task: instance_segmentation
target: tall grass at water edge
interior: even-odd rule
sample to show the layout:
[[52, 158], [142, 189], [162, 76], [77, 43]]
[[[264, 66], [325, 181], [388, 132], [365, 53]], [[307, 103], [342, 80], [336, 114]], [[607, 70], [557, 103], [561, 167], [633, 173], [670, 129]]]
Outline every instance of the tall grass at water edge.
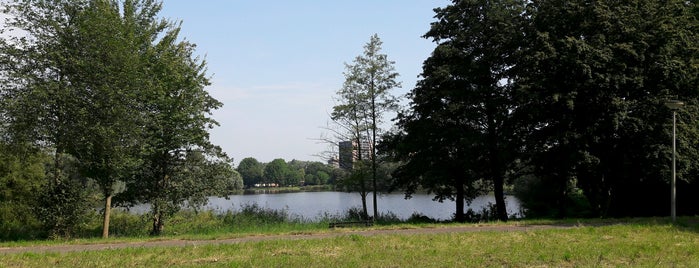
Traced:
[[[263, 207], [257, 204], [242, 204], [239, 209], [220, 212], [210, 210], [200, 211], [188, 209], [181, 211], [166, 219], [163, 236], [190, 237], [203, 238], [221, 236], [232, 236], [250, 234], [285, 233], [295, 233], [327, 229], [330, 222], [354, 221], [360, 220], [361, 208], [351, 208], [343, 213], [336, 214], [324, 213], [313, 219], [309, 219], [290, 214], [285, 208], [280, 210]], [[152, 217], [149, 213], [143, 214], [137, 214], [118, 210], [114, 210], [111, 215], [110, 238], [138, 238], [148, 237], [152, 226]], [[93, 215], [89, 221], [78, 227], [73, 239], [96, 238], [101, 237], [101, 216]], [[394, 213], [382, 213], [376, 221], [377, 224], [393, 224], [411, 222], [437, 222], [424, 216], [417, 214], [406, 220], [399, 219]]]

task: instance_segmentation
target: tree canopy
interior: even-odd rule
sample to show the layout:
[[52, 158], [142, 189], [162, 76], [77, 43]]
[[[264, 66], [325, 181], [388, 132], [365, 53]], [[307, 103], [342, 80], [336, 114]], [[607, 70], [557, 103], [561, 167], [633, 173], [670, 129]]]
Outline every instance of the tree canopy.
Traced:
[[[10, 16], [7, 28], [23, 31], [27, 36], [3, 35], [0, 44], [2, 91], [2, 124], [7, 127], [7, 137], [13, 142], [25, 142], [53, 151], [52, 179], [57, 191], [61, 191], [65, 154], [75, 158], [81, 176], [96, 182], [104, 199], [104, 237], [108, 237], [109, 219], [112, 197], [119, 193], [118, 185], [126, 185], [127, 192], [120, 196], [121, 201], [168, 202], [174, 206], [197, 194], [211, 192], [205, 185], [217, 184], [214, 179], [221, 181], [231, 180], [232, 169], [226, 156], [208, 140], [208, 130], [217, 124], [210, 117], [210, 113], [222, 105], [203, 89], [209, 83], [205, 73], [206, 63], [194, 56], [194, 45], [179, 38], [179, 24], [158, 18], [162, 3], [151, 0], [96, 0], [76, 1], [54, 0], [15, 0], [8, 3], [5, 10]], [[206, 175], [192, 173], [188, 165], [210, 166]], [[154, 215], [160, 215], [159, 206], [154, 206]], [[169, 187], [178, 184], [181, 188]]]
[[[684, 1], [512, 1], [454, 0], [448, 7], [435, 9], [436, 19], [426, 36], [438, 43], [432, 54], [424, 63], [420, 81], [410, 94], [411, 106], [398, 116], [399, 131], [389, 136], [383, 146], [401, 165], [394, 174], [398, 185], [406, 187], [408, 195], [421, 187], [436, 193], [436, 198], [457, 198], [457, 220], [463, 208], [459, 200], [470, 197], [461, 193], [471, 189], [477, 193], [474, 181], [489, 180], [495, 193], [498, 217], [505, 220], [502, 184], [509, 179], [520, 188], [516, 190], [532, 215], [567, 216], [575, 205], [575, 215], [601, 216], [664, 215], [669, 198], [670, 112], [662, 103], [670, 99], [679, 99], [688, 104], [680, 110], [680, 175], [686, 200], [696, 188], [697, 155], [697, 128], [690, 123], [696, 121], [698, 51], [696, 3]], [[691, 201], [685, 201], [681, 211], [692, 214]]]

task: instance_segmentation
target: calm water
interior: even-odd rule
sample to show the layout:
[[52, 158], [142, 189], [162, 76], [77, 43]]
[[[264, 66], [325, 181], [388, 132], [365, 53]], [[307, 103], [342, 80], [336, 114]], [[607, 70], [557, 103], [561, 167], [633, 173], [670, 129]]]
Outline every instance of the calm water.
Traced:
[[[300, 217], [311, 220], [319, 218], [326, 213], [332, 215], [343, 214], [350, 208], [356, 207], [361, 208], [361, 199], [358, 193], [332, 192], [297, 192], [293, 193], [262, 194], [244, 195], [231, 195], [228, 200], [224, 198], [212, 197], [205, 208], [220, 212], [240, 210], [241, 205], [256, 204], [262, 207], [278, 210], [284, 209], [293, 217]], [[416, 194], [410, 199], [404, 199], [404, 195], [399, 193], [392, 194], [382, 194], [377, 197], [379, 213], [391, 212], [402, 219], [407, 219], [415, 212], [435, 219], [446, 220], [451, 219], [455, 209], [455, 202], [446, 200], [443, 204], [432, 200], [433, 196], [424, 194]], [[474, 199], [470, 206], [474, 211], [478, 211], [489, 203], [496, 203], [493, 196], [482, 196]], [[519, 201], [513, 196], [506, 196], [508, 215], [518, 214], [520, 210]], [[367, 198], [368, 207], [371, 215], [372, 208], [371, 194]]]

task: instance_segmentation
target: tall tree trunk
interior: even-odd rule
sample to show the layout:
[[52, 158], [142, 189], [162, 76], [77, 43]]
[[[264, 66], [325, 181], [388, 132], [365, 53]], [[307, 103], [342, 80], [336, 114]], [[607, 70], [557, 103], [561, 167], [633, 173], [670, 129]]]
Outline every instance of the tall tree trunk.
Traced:
[[152, 229], [150, 234], [153, 236], [157, 236], [161, 235], [164, 228], [164, 219], [162, 211], [158, 208], [154, 208], [153, 217], [153, 222]]
[[374, 171], [373, 184], [373, 219], [375, 222], [378, 218], [377, 199], [377, 190], [376, 175], [376, 171]]
[[373, 213], [374, 221], [378, 219], [377, 196], [377, 170], [376, 147], [377, 118], [376, 107], [376, 96], [375, 98], [374, 93], [373, 76], [371, 85], [372, 89], [371, 107], [372, 111], [372, 125], [371, 130], [372, 134], [371, 147], [372, 174], [372, 179], [373, 201]]
[[110, 215], [111, 213], [111, 203], [112, 195], [113, 194], [109, 193], [104, 195], [106, 196], [105, 200], [105, 204], [104, 217], [103, 225], [102, 238], [108, 238], [109, 234]]
[[498, 220], [503, 221], [507, 221], [508, 219], [507, 211], [506, 206], [504, 195], [504, 179], [502, 175], [497, 175], [493, 178], [494, 188], [494, 192], [496, 204], [496, 209]]
[[492, 180], [494, 189], [494, 195], [496, 203], [496, 214], [499, 221], [507, 221], [508, 216], [507, 215], [506, 206], [504, 198], [504, 182], [505, 166], [502, 155], [504, 153], [499, 144], [500, 140], [504, 138], [501, 137], [497, 127], [495, 118], [496, 110], [492, 105], [487, 105], [487, 119], [488, 123], [487, 130], [487, 135], [486, 139], [488, 143], [489, 157], [489, 171], [490, 179]]
[[[362, 202], [363, 209], [362, 212], [362, 219], [364, 220], [368, 220], [368, 210], [366, 198], [367, 194], [367, 193], [363, 186], [360, 194]], [[362, 180], [362, 186], [364, 185], [364, 182]]]

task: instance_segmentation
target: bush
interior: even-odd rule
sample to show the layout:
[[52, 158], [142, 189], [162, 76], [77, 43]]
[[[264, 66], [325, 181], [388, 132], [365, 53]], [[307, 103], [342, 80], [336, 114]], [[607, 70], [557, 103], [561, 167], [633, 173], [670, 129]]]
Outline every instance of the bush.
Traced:
[[41, 231], [41, 222], [33, 215], [31, 208], [25, 205], [11, 202], [0, 202], [0, 241], [6, 241], [29, 240], [40, 238], [45, 236], [45, 233]]
[[37, 217], [42, 223], [43, 228], [50, 238], [54, 239], [59, 238], [68, 238], [75, 235], [79, 227], [87, 221], [90, 209], [88, 205], [87, 193], [83, 190], [83, 186], [79, 183], [72, 180], [60, 180], [56, 181], [52, 181], [39, 193], [39, 205], [35, 211]]
[[285, 210], [276, 210], [262, 207], [255, 203], [251, 204], [247, 204], [241, 205], [241, 211], [229, 211], [222, 215], [224, 223], [229, 225], [244, 226], [265, 225], [283, 223], [291, 220], [287, 211]]
[[434, 223], [438, 222], [438, 221], [422, 214], [415, 212], [406, 220], [406, 222], [414, 224], [427, 223]]
[[152, 223], [150, 219], [150, 214], [144, 214], [140, 215], [127, 212], [124, 211], [112, 210], [110, 221], [110, 236], [114, 237], [119, 236], [125, 237], [128, 236], [143, 236], [147, 235], [150, 230], [149, 223]]
[[[587, 217], [591, 216], [591, 207], [589, 202], [580, 189], [576, 188], [576, 181], [562, 182], [566, 184], [564, 185], [560, 182], [555, 182], [533, 176], [525, 176], [515, 181], [514, 192], [520, 203], [524, 212], [524, 217], [531, 218], [552, 218], [575, 217]], [[561, 183], [560, 187], [550, 187], [555, 183]]]
[[480, 211], [474, 211], [473, 209], [469, 208], [465, 214], [465, 218], [467, 222], [477, 223], [478, 222], [498, 221], [496, 204], [489, 202], [486, 206], [482, 207]]

